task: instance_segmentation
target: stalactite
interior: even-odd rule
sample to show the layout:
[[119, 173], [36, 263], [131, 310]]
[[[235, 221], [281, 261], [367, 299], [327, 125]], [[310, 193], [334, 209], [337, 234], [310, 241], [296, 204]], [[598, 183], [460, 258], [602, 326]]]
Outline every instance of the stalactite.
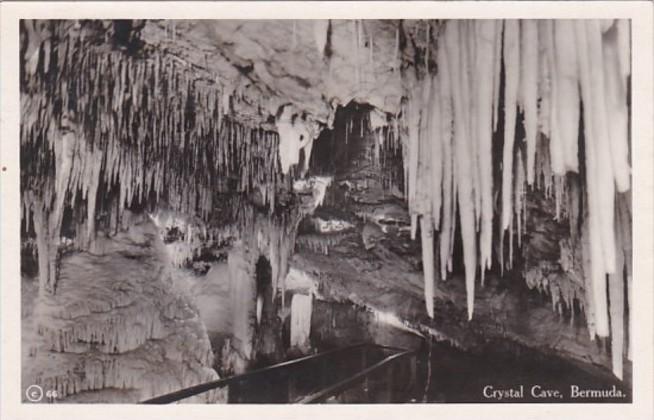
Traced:
[[420, 219], [421, 224], [420, 228], [421, 232], [422, 257], [424, 276], [424, 296], [427, 313], [430, 318], [434, 317], [434, 239], [434, 228], [432, 223], [432, 219], [430, 215], [423, 215]]
[[[96, 228], [96, 213], [108, 213], [112, 232], [117, 227], [126, 207], [164, 202], [190, 214], [200, 214], [206, 221], [211, 217], [215, 192], [233, 189], [228, 180], [236, 180], [236, 192], [246, 193], [256, 189], [264, 191], [264, 201], [274, 208], [276, 186], [283, 182], [277, 161], [279, 141], [277, 135], [239, 123], [233, 120], [231, 103], [237, 99], [237, 92], [216, 85], [196, 90], [192, 73], [162, 52], [156, 51], [143, 58], [132, 58], [119, 51], [107, 51], [90, 46], [74, 31], [67, 31], [63, 22], [60, 28], [65, 36], [53, 37], [45, 47], [56, 60], [50, 60], [48, 71], [29, 74], [22, 86], [21, 103], [28, 118], [21, 120], [21, 152], [35, 156], [23, 172], [22, 186], [37, 196], [47, 216], [43, 220], [41, 232], [48, 232], [46, 242], [53, 244], [41, 254], [53, 256], [51, 267], [56, 267], [57, 244], [64, 209], [86, 201], [84, 232], [76, 231], [84, 239], [79, 246], [91, 247]], [[312, 136], [306, 136], [303, 144], [308, 165]], [[101, 190], [110, 195], [117, 194], [117, 200], [100, 200], [97, 192]], [[47, 274], [49, 287], [54, 290], [56, 278]], [[46, 81], [52, 94], [44, 95]], [[55, 106], [53, 97], [61, 98], [60, 106]], [[153, 100], [154, 92], [160, 92], [160, 98]], [[52, 176], [52, 184], [42, 182]], [[36, 155], [29, 150], [43, 150]]]
[[[576, 172], [578, 171], [578, 146], [579, 116], [580, 110], [579, 101], [577, 55], [574, 26], [573, 22], [569, 20], [555, 20], [554, 25], [554, 53], [552, 57], [555, 61], [554, 72], [556, 91], [553, 100], [556, 114], [552, 117], [557, 118], [558, 140], [561, 146], [556, 149], [562, 152], [562, 160], [566, 170]], [[553, 166], [556, 172], [557, 167]]]
[[394, 71], [398, 71], [399, 70], [401, 66], [400, 47], [400, 27], [398, 27], [395, 31], [395, 39], [394, 56], [394, 60], [393, 67]]
[[432, 213], [441, 209], [433, 209], [433, 196], [437, 187], [434, 183], [436, 179], [434, 171], [434, 166], [439, 166], [440, 160], [440, 156], [433, 156], [432, 153], [434, 149], [433, 143], [437, 140], [431, 135], [436, 131], [439, 124], [438, 118], [433, 107], [434, 102], [433, 95], [435, 90], [433, 87], [434, 82], [432, 78], [428, 76], [425, 80], [425, 84], [421, 89], [421, 97], [419, 101], [417, 137], [413, 143], [416, 148], [417, 167], [416, 170], [416, 184], [413, 205], [410, 209], [411, 212], [420, 215], [433, 219]]
[[90, 172], [87, 179], [90, 183], [87, 188], [87, 226], [86, 239], [87, 245], [90, 249], [96, 232], [95, 220], [96, 222], [96, 204], [98, 191], [100, 180], [100, 173], [102, 166], [102, 155], [99, 150], [95, 150], [92, 154], [91, 162], [87, 162], [87, 167], [90, 166]]
[[[612, 219], [609, 224], [603, 219], [609, 210], [602, 209], [603, 201], [611, 201], [611, 214], [613, 211], [613, 177], [610, 168], [610, 158], [605, 155], [606, 150], [600, 138], [605, 137], [607, 133], [599, 133], [598, 130], [602, 130], [601, 124], [596, 120], [601, 116], [593, 112], [602, 105], [594, 103], [599, 99], [592, 93], [596, 89], [603, 89], [598, 83], [601, 77], [597, 74], [600, 69], [592, 70], [593, 63], [597, 60], [599, 52], [592, 48], [597, 48], [596, 41], [590, 40], [600, 35], [598, 25], [588, 25], [583, 21], [575, 21], [575, 28], [576, 39], [578, 43], [581, 88], [584, 114], [584, 132], [586, 163], [586, 186], [588, 198], [588, 207], [590, 254], [590, 277], [592, 281], [594, 315], [596, 332], [599, 336], [604, 337], [609, 334], [609, 328], [606, 292], [606, 277], [607, 267], [612, 272], [615, 265], [614, 246], [614, 240], [605, 233], [607, 223], [612, 228]], [[610, 192], [612, 197], [602, 199], [601, 196]], [[611, 247], [613, 251], [603, 252], [607, 247]], [[606, 257], [613, 253], [610, 262]], [[606, 179], [608, 172], [610, 179]]]
[[462, 96], [462, 83], [460, 70], [461, 57], [462, 53], [459, 48], [459, 22], [451, 21], [446, 24], [445, 34], [444, 34], [453, 94], [454, 112], [454, 136], [456, 163], [458, 198], [460, 222], [463, 240], [468, 314], [468, 319], [472, 318], [474, 307], [474, 290], [476, 266], [476, 247], [474, 204], [470, 153], [467, 127], [464, 116], [464, 104]]
[[[610, 30], [603, 34], [603, 60], [604, 84], [606, 95], [606, 115], [610, 116], [609, 121], [610, 150], [617, 192], [627, 191], [630, 187], [630, 171], [628, 159], [628, 130], [627, 85], [624, 79], [625, 70], [621, 68], [623, 58], [622, 57], [620, 31], [621, 21], [617, 21]], [[625, 51], [629, 51], [628, 44]], [[629, 66], [625, 72], [629, 73]]]
[[474, 205], [475, 225], [475, 232], [479, 231], [481, 215], [481, 183], [479, 169], [479, 159], [477, 142], [475, 138], [477, 121], [474, 117], [477, 106], [473, 94], [476, 90], [474, 74], [475, 39], [474, 32], [474, 27], [471, 21], [459, 21], [459, 36], [463, 46], [460, 57], [461, 59], [460, 65], [461, 87], [460, 95], [464, 103], [463, 112], [463, 116], [466, 126], [466, 139], [471, 154], [467, 157], [472, 161], [470, 167], [470, 174], [472, 182], [472, 197]]
[[360, 87], [360, 50], [359, 52], [360, 47], [359, 20], [352, 20], [352, 28], [353, 26], [352, 32], [353, 50], [355, 54], [355, 65], [354, 69], [355, 77], [355, 85], [357, 89]]
[[593, 138], [588, 140], [596, 142], [597, 170], [596, 174], [599, 196], [599, 205], [600, 231], [604, 263], [604, 270], [608, 273], [613, 273], [615, 269], [614, 209], [615, 189], [611, 151], [608, 125], [609, 119], [606, 108], [606, 104], [603, 65], [602, 36], [599, 21], [587, 21], [586, 26], [588, 45], [591, 90], [592, 98], [591, 102], [592, 118], [589, 122], [593, 124]]
[[431, 86], [432, 88], [428, 103], [427, 142], [432, 146], [427, 154], [430, 158], [431, 182], [427, 194], [431, 196], [431, 214], [429, 215], [433, 221], [433, 226], [438, 230], [440, 222], [442, 202], [443, 176], [443, 161], [442, 142], [441, 137], [443, 134], [442, 123], [441, 100], [441, 93], [442, 77], [434, 77]]
[[324, 255], [329, 255], [330, 248], [338, 244], [347, 236], [343, 234], [333, 234], [309, 234], [299, 235], [296, 240], [296, 246], [299, 248], [304, 248], [317, 253], [321, 253]]
[[494, 51], [495, 21], [491, 20], [476, 21], [476, 33], [477, 57], [475, 65], [475, 78], [477, 82], [476, 93], [476, 113], [474, 117], [477, 130], [474, 136], [477, 140], [480, 173], [481, 201], [481, 217], [482, 221], [480, 243], [480, 254], [481, 280], [484, 285], [484, 271], [491, 268], [493, 221], [492, 183], [493, 179], [492, 170], [492, 124], [493, 86], [492, 73], [487, 70], [492, 67], [494, 60], [493, 55]]
[[503, 40], [504, 20], [496, 21], [496, 31], [494, 37], [494, 47], [493, 80], [493, 103], [492, 107], [493, 111], [493, 131], [497, 130], [497, 126], [499, 119], [499, 108], [500, 86], [502, 59], [502, 48]]
[[49, 222], [49, 213], [38, 204], [33, 207], [34, 227], [36, 234], [36, 240], [38, 257], [39, 275], [39, 294], [54, 293], [56, 288], [57, 266], [58, 250], [55, 242], [53, 244], [53, 236]]
[[[534, 184], [555, 202], [556, 221], [571, 217], [565, 172], [578, 170], [577, 156], [579, 97], [575, 95], [580, 73], [577, 63], [578, 45], [563, 42], [567, 38], [576, 38], [573, 22], [506, 21], [496, 26], [494, 22], [453, 22], [446, 23], [437, 52], [437, 75], [431, 78], [429, 71], [405, 74], [408, 96], [401, 115], [406, 135], [401, 136], [407, 196], [411, 218], [412, 238], [416, 234], [421, 216], [430, 215], [439, 234], [439, 255], [442, 279], [451, 266], [455, 208], [452, 204], [455, 192], [459, 203], [459, 216], [473, 223], [462, 223], [467, 291], [473, 290], [476, 265], [481, 269], [482, 279], [492, 260], [490, 245], [493, 228], [492, 172], [489, 160], [499, 98], [496, 73], [482, 72], [482, 68], [495, 68], [498, 50], [504, 53], [504, 135], [502, 173], [500, 233], [508, 231], [509, 250], [508, 267], [513, 265], [514, 243], [521, 248], [527, 221], [526, 186]], [[515, 143], [518, 106], [522, 110], [526, 149]], [[573, 294], [565, 285], [558, 285], [553, 297], [567, 305]], [[462, 47], [456, 55], [448, 49], [448, 39], [454, 36]], [[592, 199], [590, 218], [595, 225], [599, 205]], [[593, 232], [588, 248], [597, 256], [598, 240]], [[601, 226], [611, 219], [609, 211], [599, 209]], [[479, 239], [479, 260], [473, 257]], [[451, 156], [451, 140], [455, 144], [453, 160]], [[555, 308], [560, 311], [562, 306], [555, 301]], [[607, 58], [607, 62], [615, 63], [617, 59]], [[614, 25], [605, 25], [608, 32]], [[505, 47], [499, 49], [500, 39]], [[432, 141], [440, 136], [437, 145]], [[608, 252], [600, 245], [601, 253]], [[434, 96], [441, 96], [435, 103]]]
[[521, 243], [523, 232], [523, 218], [524, 204], [526, 200], [525, 179], [526, 181], [522, 154], [522, 150], [518, 150], [518, 154], [516, 157], [514, 187], [514, 217], [517, 227], [517, 235], [518, 247], [521, 247]]
[[523, 20], [521, 23], [521, 50], [520, 54], [521, 64], [520, 87], [521, 92], [519, 96], [521, 105], [524, 113], [525, 141], [527, 145], [526, 152], [527, 156], [526, 161], [527, 183], [532, 186], [534, 179], [534, 166], [538, 126], [537, 127], [538, 113], [538, 59], [539, 41], [538, 37], [537, 22], [533, 20]]
[[439, 137], [441, 142], [443, 175], [442, 176], [442, 191], [443, 195], [442, 204], [442, 225], [440, 232], [439, 248], [441, 275], [442, 280], [447, 279], [448, 263], [451, 258], [451, 240], [455, 225], [455, 215], [456, 195], [454, 191], [455, 178], [454, 173], [454, 155], [452, 145], [453, 122], [452, 97], [450, 78], [447, 61], [447, 53], [445, 47], [441, 46], [438, 50], [437, 57], [439, 72], [438, 78], [440, 86], [440, 103], [439, 107], [441, 114], [441, 130]]
[[542, 38], [545, 49], [545, 64], [548, 68], [549, 80], [549, 95], [547, 104], [549, 107], [547, 114], [549, 119], [547, 136], [549, 140], [551, 171], [556, 174], [563, 175], [565, 171], [564, 160], [564, 147], [561, 137], [558, 116], [558, 108], [559, 92], [562, 87], [557, 83], [559, 82], [556, 64], [557, 63], [556, 56], [557, 51], [555, 41], [554, 30], [554, 21], [546, 21], [542, 27]]
[[537, 23], [538, 41], [539, 39], [538, 58], [539, 63], [538, 70], [538, 96], [540, 100], [538, 106], [538, 122], [539, 130], [543, 136], [549, 138], [551, 134], [551, 111], [553, 75], [551, 74], [550, 61], [550, 55], [548, 37], [548, 31], [551, 29], [547, 20], [539, 20]]
[[625, 19], [617, 19], [615, 23], [617, 32], [618, 58], [619, 66], [622, 79], [622, 84], [626, 90], [627, 80], [631, 73], [631, 28], [629, 20]]
[[411, 238], [414, 239], [417, 229], [418, 211], [416, 206], [418, 182], [419, 148], [421, 119], [420, 112], [422, 103], [422, 86], [416, 84], [413, 91], [412, 99], [407, 105], [407, 122], [408, 134], [406, 139], [403, 144], [403, 150], [406, 150], [405, 161], [404, 160], [407, 184], [409, 211], [411, 216]]
[[619, 379], [623, 378], [624, 329], [624, 309], [625, 311], [624, 280], [625, 265], [622, 233], [616, 223], [615, 234], [616, 232], [616, 269], [615, 273], [609, 275], [608, 283], [611, 338], [611, 348], [612, 366], [613, 372]]
[[511, 192], [513, 165], [513, 149], [515, 135], [516, 103], [520, 78], [519, 69], [520, 56], [519, 43], [520, 30], [518, 21], [512, 20], [505, 21], [504, 44], [505, 94], [504, 112], [505, 116], [504, 127], [504, 138], [502, 172], [502, 229], [506, 230], [509, 226], [511, 219]]
[[582, 258], [582, 262], [584, 277], [584, 283], [585, 303], [584, 308], [586, 316], [586, 321], [590, 339], [594, 340], [596, 335], [595, 306], [595, 302], [593, 288], [592, 255], [592, 251], [590, 243], [589, 226], [588, 218], [584, 217], [580, 239], [580, 243]]
[[317, 50], [320, 56], [322, 57], [324, 53], [325, 47], [327, 43], [327, 39], [329, 23], [329, 20], [323, 19], [314, 20], [314, 39]]

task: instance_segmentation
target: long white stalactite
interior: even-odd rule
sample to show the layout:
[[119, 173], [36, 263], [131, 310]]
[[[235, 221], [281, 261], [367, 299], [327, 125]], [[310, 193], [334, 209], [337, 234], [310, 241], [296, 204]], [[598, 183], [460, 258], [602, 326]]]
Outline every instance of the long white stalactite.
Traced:
[[[404, 118], [407, 136], [402, 139], [406, 188], [414, 237], [420, 227], [425, 281], [425, 303], [429, 317], [433, 317], [434, 276], [438, 273], [444, 281], [452, 268], [454, 233], [459, 230], [462, 237], [468, 316], [473, 318], [475, 279], [478, 268], [483, 285], [485, 271], [492, 267], [494, 220], [499, 224], [500, 240], [508, 245], [508, 268], [513, 265], [515, 246], [521, 247], [527, 227], [527, 207], [528, 185], [542, 191], [545, 197], [555, 202], [555, 220], [569, 219], [573, 235], [582, 249], [585, 296], [575, 295], [586, 314], [590, 337], [612, 335], [614, 373], [621, 378], [624, 311], [630, 300], [620, 287], [631, 287], [630, 260], [624, 223], [617, 227], [614, 210], [616, 193], [630, 190], [627, 89], [630, 71], [629, 26], [627, 21], [522, 20], [490, 21], [447, 21], [438, 29], [435, 70], [426, 69], [423, 78], [411, 73]], [[568, 172], [584, 174], [579, 192], [571, 197], [566, 176]], [[492, 159], [498, 135], [503, 137], [499, 178], [493, 172]], [[554, 308], [560, 301], [570, 307], [574, 296], [567, 287], [564, 297], [552, 296]], [[495, 253], [503, 270], [505, 248], [501, 246]], [[524, 138], [516, 139], [518, 124], [524, 126]], [[500, 196], [500, 203], [493, 201], [496, 191]], [[502, 118], [503, 132], [497, 133]], [[581, 202], [584, 211], [577, 215]]]
[[474, 137], [478, 142], [478, 151], [480, 172], [481, 202], [482, 207], [481, 216], [480, 256], [481, 276], [482, 285], [484, 283], [484, 271], [491, 268], [492, 260], [493, 213], [492, 190], [492, 138], [493, 74], [487, 70], [494, 64], [494, 49], [496, 29], [496, 21], [492, 20], [475, 21], [477, 28], [477, 54], [475, 66], [476, 71], [475, 78], [478, 84], [476, 88], [477, 93], [475, 102], [477, 106], [475, 119], [477, 131]]
[[[442, 190], [443, 197], [442, 204], [442, 227], [440, 231], [439, 251], [440, 257], [441, 277], [444, 281], [447, 276], [447, 272], [451, 270], [452, 239], [455, 228], [455, 199], [454, 183], [455, 183], [452, 141], [453, 127], [453, 120], [452, 97], [447, 59], [445, 48], [439, 47], [437, 57], [439, 72], [437, 81], [440, 85], [440, 106], [441, 128], [440, 138], [435, 140], [440, 140], [442, 145], [443, 174], [442, 179], [443, 183]], [[439, 208], [433, 208], [434, 213], [438, 212]]]
[[521, 22], [521, 57], [520, 102], [524, 114], [525, 136], [527, 159], [527, 181], [530, 186], [534, 181], [534, 166], [538, 128], [538, 60], [539, 39], [538, 35], [537, 22], [533, 20], [525, 20]]
[[502, 230], [504, 231], [508, 228], [511, 221], [512, 204], [512, 183], [515, 133], [516, 107], [520, 73], [519, 24], [518, 20], [506, 20], [505, 25], [503, 55], [504, 60], [505, 76], [504, 113], [505, 117], [504, 122], [504, 138], [502, 168]]
[[556, 96], [553, 101], [556, 114], [559, 139], [561, 145], [559, 150], [562, 154], [562, 162], [566, 170], [578, 172], [578, 152], [579, 118], [580, 113], [577, 62], [576, 58], [577, 54], [574, 38], [574, 25], [572, 20], [558, 20], [554, 22], [555, 74]]
[[460, 22], [448, 22], [444, 35], [453, 93], [454, 115], [454, 126], [455, 160], [457, 168], [457, 193], [464, 255], [468, 318], [472, 319], [474, 308], [474, 298], [476, 263], [476, 249], [477, 245], [475, 227], [474, 193], [473, 189], [472, 168], [473, 160], [468, 137], [469, 133], [466, 121], [465, 103], [462, 93], [464, 91], [460, 65], [464, 54], [460, 48]]
[[434, 234], [433, 236], [434, 229], [430, 215], [423, 215], [420, 220], [421, 222], [421, 235], [422, 253], [424, 276], [424, 293], [426, 309], [429, 317], [434, 318], [434, 282], [435, 278], [434, 273]]

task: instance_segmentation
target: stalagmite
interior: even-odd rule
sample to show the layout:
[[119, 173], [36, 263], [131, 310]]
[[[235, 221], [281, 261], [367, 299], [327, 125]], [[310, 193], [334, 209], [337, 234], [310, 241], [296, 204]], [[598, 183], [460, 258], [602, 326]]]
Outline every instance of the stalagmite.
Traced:
[[229, 276], [230, 288], [230, 298], [232, 302], [240, 302], [241, 304], [234, 307], [232, 315], [232, 333], [235, 339], [234, 343], [240, 356], [246, 360], [250, 360], [253, 355], [253, 321], [256, 316], [256, 286], [255, 275], [251, 266], [248, 262], [247, 252], [242, 243], [237, 243], [228, 255]]
[[429, 317], [434, 318], [434, 243], [434, 231], [432, 223], [432, 218], [428, 215], [424, 215], [420, 218], [421, 226], [420, 224], [421, 234], [422, 255], [424, 278], [424, 294], [426, 309]]
[[513, 162], [516, 116], [516, 103], [520, 77], [519, 69], [520, 55], [519, 43], [520, 30], [518, 20], [508, 20], [505, 22], [504, 41], [505, 97], [504, 110], [505, 114], [504, 131], [504, 139], [502, 169], [502, 230], [506, 230], [509, 226], [511, 218], [512, 207], [511, 202]]
[[[574, 40], [575, 34], [573, 21], [567, 20], [556, 20], [554, 24], [555, 60], [554, 84], [556, 88], [554, 101], [556, 110], [558, 137], [554, 141], [560, 141], [560, 146], [556, 151], [562, 151], [565, 170], [578, 172], [578, 154], [579, 120], [580, 107], [579, 102], [577, 52]], [[559, 174], [555, 169], [555, 173]]]
[[523, 20], [521, 23], [521, 50], [520, 57], [521, 61], [520, 92], [519, 98], [524, 113], [525, 141], [527, 145], [526, 151], [527, 155], [526, 163], [527, 181], [529, 185], [532, 185], [534, 180], [534, 165], [538, 127], [538, 51], [539, 43], [537, 26], [537, 22], [533, 20]]
[[454, 134], [458, 196], [460, 222], [463, 241], [467, 299], [468, 319], [472, 318], [474, 307], [474, 295], [476, 264], [476, 245], [474, 204], [471, 168], [471, 154], [465, 120], [464, 104], [462, 96], [462, 82], [459, 68], [462, 52], [459, 48], [459, 21], [450, 21], [446, 24], [445, 39], [451, 83], [453, 91], [454, 113]]
[[310, 346], [311, 318], [312, 312], [312, 295], [308, 295], [297, 293], [293, 295], [291, 303], [291, 319], [290, 344], [292, 347], [296, 347], [304, 351], [308, 350]]

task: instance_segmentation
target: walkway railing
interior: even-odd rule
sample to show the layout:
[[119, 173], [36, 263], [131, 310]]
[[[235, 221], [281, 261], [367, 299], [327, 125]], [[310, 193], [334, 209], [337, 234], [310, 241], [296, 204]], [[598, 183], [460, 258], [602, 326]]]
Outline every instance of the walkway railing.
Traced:
[[[398, 361], [415, 355], [416, 351], [409, 351], [402, 349], [366, 343], [361, 343], [336, 349], [283, 362], [239, 375], [201, 384], [143, 401], [142, 404], [165, 404], [174, 403], [210, 391], [232, 385], [243, 394], [249, 391], [243, 384], [252, 384], [255, 390], [257, 383], [271, 384], [273, 388], [280, 388], [286, 384], [290, 390], [282, 397], [277, 397], [272, 402], [307, 403], [319, 403], [363, 382], [372, 375], [390, 367]], [[339, 369], [339, 361], [357, 360], [362, 365], [360, 370], [354, 369], [349, 365], [342, 365], [341, 369], [347, 376], [343, 379], [338, 378], [334, 381], [334, 371]], [[298, 383], [315, 373], [318, 389], [309, 389], [302, 391]], [[415, 356], [411, 365], [415, 372]], [[325, 366], [329, 371], [320, 373]], [[368, 362], [375, 363], [367, 367]], [[293, 374], [300, 370], [302, 374]], [[264, 387], [264, 392], [270, 389]], [[288, 400], [278, 400], [283, 397]], [[391, 381], [390, 377], [385, 380]]]
[[[359, 383], [363, 382], [370, 376], [380, 371], [388, 368], [394, 363], [405, 358], [414, 357], [417, 351], [413, 350], [407, 350], [389, 356], [377, 363], [357, 373], [346, 379], [319, 391], [306, 396], [295, 402], [300, 404], [319, 403], [326, 401], [329, 398], [335, 396]], [[415, 380], [415, 361], [412, 361], [412, 374]], [[392, 381], [392, 370], [389, 375], [386, 381]], [[389, 399], [392, 398], [393, 393], [389, 393]], [[391, 387], [394, 384], [387, 384]]]

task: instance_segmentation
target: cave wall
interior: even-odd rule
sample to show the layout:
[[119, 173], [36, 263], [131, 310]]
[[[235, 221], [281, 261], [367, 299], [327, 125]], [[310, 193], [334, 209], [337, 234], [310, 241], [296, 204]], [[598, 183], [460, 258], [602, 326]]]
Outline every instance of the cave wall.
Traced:
[[[60, 402], [115, 402], [134, 403], [175, 390], [219, 378], [212, 368], [213, 355], [205, 327], [190, 296], [185, 293], [183, 285], [176, 282], [156, 227], [150, 220], [137, 217], [127, 229], [110, 238], [101, 239], [102, 253], [69, 253], [62, 258], [59, 275], [60, 289], [56, 295], [32, 295], [33, 313], [24, 320], [24, 362], [23, 384], [34, 384], [57, 391]], [[213, 391], [184, 402], [218, 402], [227, 400], [224, 391]]]

